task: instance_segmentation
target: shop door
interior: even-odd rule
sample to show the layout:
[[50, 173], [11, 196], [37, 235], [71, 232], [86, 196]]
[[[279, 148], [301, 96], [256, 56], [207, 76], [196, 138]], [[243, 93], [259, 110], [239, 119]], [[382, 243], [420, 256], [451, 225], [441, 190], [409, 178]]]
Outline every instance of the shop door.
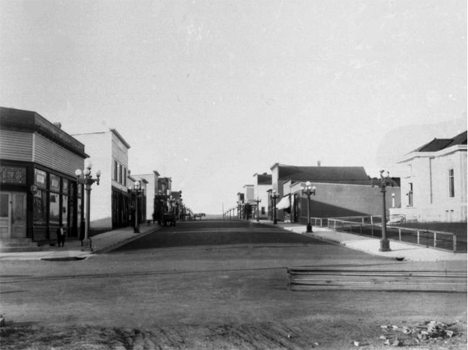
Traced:
[[26, 194], [22, 193], [12, 193], [12, 215], [11, 238], [26, 238], [26, 228], [27, 224], [26, 215]]
[[0, 238], [10, 238], [10, 221], [11, 223], [10, 216], [11, 211], [10, 208], [10, 194], [8, 193], [1, 192], [0, 195]]
[[22, 193], [12, 193], [2, 192], [0, 195], [0, 238], [26, 238], [26, 194]]

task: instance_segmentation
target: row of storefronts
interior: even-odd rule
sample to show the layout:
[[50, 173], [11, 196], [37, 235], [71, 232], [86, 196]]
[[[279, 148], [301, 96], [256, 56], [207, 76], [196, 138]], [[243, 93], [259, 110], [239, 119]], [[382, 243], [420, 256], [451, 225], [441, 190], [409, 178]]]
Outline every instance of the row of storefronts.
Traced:
[[[86, 186], [77, 177], [77, 170], [83, 171], [86, 167], [95, 178], [97, 169], [102, 174], [97, 182], [88, 188], [90, 196], [90, 222], [89, 235], [144, 223], [150, 218], [155, 218], [155, 208], [154, 203], [157, 193], [163, 189], [166, 194], [171, 191], [171, 179], [157, 176], [149, 180], [130, 173], [128, 166], [128, 150], [130, 146], [114, 128], [104, 132], [71, 135], [63, 131], [59, 123], [52, 123], [36, 112], [0, 107], [0, 242], [3, 246], [8, 241], [29, 241], [41, 244], [55, 242], [57, 229], [63, 225], [68, 238], [83, 239], [87, 208], [86, 203], [87, 191]], [[177, 213], [181, 212], [182, 199], [177, 197]], [[134, 190], [137, 183], [141, 187], [139, 192]], [[90, 157], [94, 164], [88, 163]]]

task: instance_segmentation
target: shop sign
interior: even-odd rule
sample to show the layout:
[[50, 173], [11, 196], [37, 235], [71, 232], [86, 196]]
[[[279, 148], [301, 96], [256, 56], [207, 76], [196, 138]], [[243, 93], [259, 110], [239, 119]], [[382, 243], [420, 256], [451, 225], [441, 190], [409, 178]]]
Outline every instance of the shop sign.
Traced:
[[26, 184], [26, 168], [20, 167], [4, 166], [0, 166], [0, 183], [19, 184]]
[[55, 175], [51, 174], [50, 177], [50, 190], [57, 192], [60, 192], [60, 177], [59, 177]]
[[35, 169], [35, 184], [39, 187], [46, 188], [46, 184], [47, 174], [45, 171], [40, 171], [42, 170]]

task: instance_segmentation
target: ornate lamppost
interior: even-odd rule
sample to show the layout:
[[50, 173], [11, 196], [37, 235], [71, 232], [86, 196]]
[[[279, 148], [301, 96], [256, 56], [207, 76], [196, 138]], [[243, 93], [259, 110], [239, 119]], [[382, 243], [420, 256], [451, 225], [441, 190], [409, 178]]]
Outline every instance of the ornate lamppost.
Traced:
[[155, 209], [157, 217], [158, 225], [162, 225], [162, 218], [164, 213], [164, 209], [166, 201], [166, 195], [160, 190], [159, 190], [157, 195], [155, 195]]
[[372, 187], [377, 185], [380, 189], [382, 193], [383, 203], [382, 227], [382, 238], [380, 242], [380, 251], [384, 252], [391, 251], [390, 246], [389, 240], [387, 239], [386, 218], [386, 200], [385, 195], [387, 186], [391, 186], [394, 187], [395, 181], [390, 178], [388, 170], [386, 176], [383, 176], [384, 170], [380, 170], [380, 179], [373, 179], [372, 183]]
[[134, 233], [140, 233], [139, 222], [139, 217], [138, 206], [139, 198], [143, 195], [144, 191], [144, 190], [141, 186], [141, 182], [137, 180], [134, 184], [134, 185], [133, 189], [129, 187], [129, 191], [135, 196], [135, 218], [134, 229]]
[[273, 204], [273, 209], [272, 207], [273, 213], [273, 224], [277, 224], [276, 209], [276, 202], [279, 197], [279, 196], [276, 191], [277, 190], [273, 190], [271, 196], [271, 197]]
[[307, 181], [305, 185], [301, 187], [302, 193], [306, 195], [308, 200], [307, 202], [308, 204], [308, 223], [306, 227], [306, 232], [311, 233], [309, 232], [313, 232], [312, 229], [311, 221], [310, 204], [310, 196], [313, 195], [315, 196], [316, 187], [311, 185], [311, 181]]
[[89, 161], [86, 166], [85, 170], [78, 169], [74, 172], [77, 178], [77, 183], [85, 185], [86, 199], [86, 210], [85, 231], [84, 238], [82, 242], [82, 251], [92, 251], [92, 242], [89, 236], [90, 222], [90, 208], [91, 188], [92, 184], [96, 182], [97, 186], [99, 183], [101, 172], [99, 169], [96, 173], [96, 178], [93, 178], [91, 171], [92, 167], [92, 163]]
[[258, 196], [257, 199], [253, 200], [256, 202], [257, 220], [255, 221], [259, 222], [259, 204], [261, 201], [261, 200]]

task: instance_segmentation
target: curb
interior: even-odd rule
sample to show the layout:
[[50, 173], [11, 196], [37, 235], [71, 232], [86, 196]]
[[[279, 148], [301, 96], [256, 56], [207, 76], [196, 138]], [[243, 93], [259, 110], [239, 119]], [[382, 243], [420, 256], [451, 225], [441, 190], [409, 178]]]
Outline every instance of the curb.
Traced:
[[79, 261], [84, 260], [88, 258], [88, 256], [82, 257], [74, 256], [70, 256], [72, 257], [62, 257], [42, 258], [39, 260], [48, 261]]
[[93, 251], [92, 254], [105, 254], [122, 246], [128, 243], [140, 238], [157, 231], [161, 228], [160, 227], [156, 227], [156, 228], [148, 230], [147, 232], [141, 233], [134, 236], [128, 238], [122, 241], [117, 242], [112, 245]]

